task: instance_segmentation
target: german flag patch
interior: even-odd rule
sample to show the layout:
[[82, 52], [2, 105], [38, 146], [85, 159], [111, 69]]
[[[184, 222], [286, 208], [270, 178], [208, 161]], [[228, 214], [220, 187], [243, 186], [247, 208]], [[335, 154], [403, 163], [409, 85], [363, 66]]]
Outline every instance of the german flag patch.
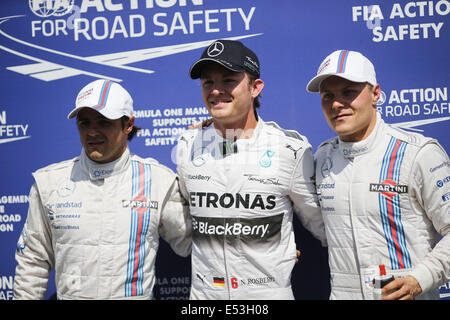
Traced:
[[222, 277], [214, 277], [213, 280], [213, 285], [216, 287], [225, 287], [225, 279]]

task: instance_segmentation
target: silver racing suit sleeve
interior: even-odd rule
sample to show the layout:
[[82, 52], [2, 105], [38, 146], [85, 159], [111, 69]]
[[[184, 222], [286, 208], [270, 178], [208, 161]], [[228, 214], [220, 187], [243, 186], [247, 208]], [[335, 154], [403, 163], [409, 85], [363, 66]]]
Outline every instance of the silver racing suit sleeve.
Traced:
[[311, 232], [317, 239], [319, 239], [324, 247], [327, 245], [324, 223], [316, 191], [314, 180], [314, 162], [311, 147], [309, 146], [303, 153], [298, 161], [291, 178], [291, 183], [289, 196], [293, 203], [293, 207], [295, 212], [305, 228]]
[[189, 210], [189, 204], [185, 201], [180, 192], [178, 178], [176, 178], [170, 188], [164, 203], [164, 207], [162, 209], [160, 225], [160, 233], [164, 240], [168, 242], [174, 251], [176, 253], [181, 256], [187, 256], [191, 253], [192, 235], [192, 225]]
[[[448, 156], [444, 150], [436, 143], [429, 143], [422, 148], [419, 152], [416, 159], [410, 180], [410, 184], [417, 200], [415, 205], [422, 206], [421, 211], [425, 213], [432, 225], [442, 238], [438, 242], [420, 263], [416, 265], [411, 274], [418, 280], [423, 292], [426, 292], [431, 289], [450, 281], [450, 164]], [[429, 239], [430, 243], [434, 239]]]
[[50, 270], [54, 268], [54, 257], [50, 227], [46, 211], [42, 204], [37, 186], [35, 183], [30, 190], [28, 215], [17, 245], [15, 257], [17, 262], [14, 283], [14, 299], [44, 299], [46, 293]]

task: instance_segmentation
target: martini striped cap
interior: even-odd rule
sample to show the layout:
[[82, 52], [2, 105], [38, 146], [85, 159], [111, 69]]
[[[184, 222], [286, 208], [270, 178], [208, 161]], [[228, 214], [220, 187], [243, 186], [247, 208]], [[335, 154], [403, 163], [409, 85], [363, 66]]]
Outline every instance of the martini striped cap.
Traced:
[[113, 120], [121, 118], [123, 116], [131, 117], [133, 114], [133, 101], [129, 93], [119, 84], [110, 80], [100, 79], [102, 80], [97, 80], [90, 83], [81, 89], [77, 96], [75, 103], [75, 108], [68, 114], [68, 119], [75, 117], [82, 108], [93, 108], [107, 118]]
[[324, 59], [318, 69], [317, 74], [307, 85], [307, 91], [312, 92], [320, 92], [320, 85], [322, 81], [331, 76], [338, 76], [354, 82], [367, 82], [373, 85], [377, 85], [376, 75], [374, 67], [370, 60], [360, 53], [355, 51], [345, 50], [336, 50]]

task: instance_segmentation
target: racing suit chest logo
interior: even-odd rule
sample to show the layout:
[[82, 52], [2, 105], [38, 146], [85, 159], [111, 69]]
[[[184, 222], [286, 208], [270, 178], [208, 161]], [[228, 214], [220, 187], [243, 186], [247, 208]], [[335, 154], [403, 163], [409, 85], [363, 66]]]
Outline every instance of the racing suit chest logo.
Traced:
[[146, 197], [141, 195], [136, 197], [132, 200], [122, 200], [122, 206], [125, 208], [131, 207], [139, 213], [143, 213], [150, 209], [158, 209], [158, 202], [156, 201], [151, 201], [146, 198]]
[[212, 192], [189, 192], [189, 202], [191, 207], [222, 208], [235, 208], [254, 209], [258, 208], [262, 210], [270, 210], [275, 208], [276, 202], [275, 203], [276, 195], [269, 195], [265, 197], [259, 194], [254, 195], [246, 194], [241, 195], [240, 193], [233, 194], [229, 193], [224, 193], [220, 195]]
[[257, 241], [279, 241], [282, 221], [284, 214], [282, 213], [277, 215], [259, 218], [228, 218], [208, 217], [192, 216], [193, 234], [195, 241], [201, 241], [207, 239], [215, 239], [217, 240], [226, 238], [231, 241], [239, 239], [250, 242]]
[[398, 194], [404, 193], [408, 193], [408, 186], [406, 185], [400, 185], [398, 184], [394, 181], [390, 179], [386, 179], [380, 183], [370, 183], [369, 187], [369, 191], [372, 192], [379, 192], [385, 196], [389, 198], [391, 198]]

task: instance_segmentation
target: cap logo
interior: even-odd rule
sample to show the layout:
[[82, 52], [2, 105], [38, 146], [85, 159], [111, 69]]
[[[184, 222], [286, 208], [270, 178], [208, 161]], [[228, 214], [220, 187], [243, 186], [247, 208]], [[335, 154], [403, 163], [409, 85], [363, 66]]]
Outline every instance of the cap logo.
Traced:
[[224, 46], [221, 42], [217, 41], [216, 41], [208, 48], [207, 52], [208, 56], [213, 57], [215, 57], [219, 55], [223, 52], [224, 48]]
[[257, 68], [259, 68], [258, 64], [254, 61], [250, 58], [252, 57], [246, 56], [246, 59]]
[[89, 89], [79, 93], [78, 97], [77, 98], [77, 103], [78, 103], [82, 100], [88, 97], [88, 96], [92, 94], [93, 88], [89, 88]]
[[329, 58], [324, 62], [323, 62], [321, 66], [319, 68], [317, 72], [317, 76], [318, 75], [323, 72], [325, 68], [329, 66], [330, 62], [330, 58]]

